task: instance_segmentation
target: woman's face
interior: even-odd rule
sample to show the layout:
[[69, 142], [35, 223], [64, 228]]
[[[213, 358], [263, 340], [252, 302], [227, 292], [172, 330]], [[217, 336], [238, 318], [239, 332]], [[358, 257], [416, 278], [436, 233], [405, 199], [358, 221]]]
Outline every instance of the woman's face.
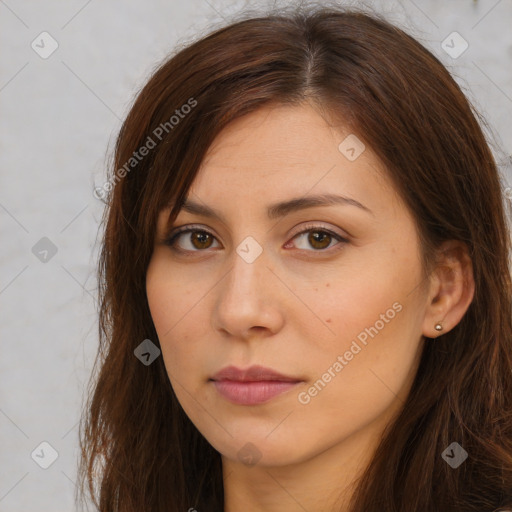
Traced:
[[[349, 132], [332, 129], [313, 107], [306, 105], [265, 108], [231, 123], [215, 140], [186, 198], [203, 212], [182, 209], [171, 229], [187, 226], [191, 231], [176, 236], [173, 246], [166, 244], [166, 223], [170, 209], [160, 212], [154, 251], [147, 273], [147, 297], [170, 381], [182, 408], [211, 445], [233, 464], [287, 465], [305, 461], [329, 450], [355, 454], [377, 442], [383, 429], [405, 401], [416, 372], [422, 345], [422, 326], [426, 302], [417, 233], [411, 215], [400, 200], [375, 155]], [[289, 377], [287, 382], [258, 372], [244, 375], [243, 370], [257, 364]], [[230, 365], [243, 371], [238, 375], [228, 374], [223, 379], [214, 375]], [[329, 195], [347, 198], [329, 204], [314, 198]], [[205, 214], [207, 208], [218, 216]]]

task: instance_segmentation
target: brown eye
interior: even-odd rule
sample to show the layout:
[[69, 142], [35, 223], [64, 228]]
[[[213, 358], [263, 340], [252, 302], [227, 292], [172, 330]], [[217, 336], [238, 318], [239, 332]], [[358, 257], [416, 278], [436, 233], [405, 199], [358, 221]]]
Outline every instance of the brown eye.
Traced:
[[[207, 231], [203, 230], [189, 228], [187, 229], [182, 229], [175, 233], [170, 235], [165, 241], [165, 244], [171, 247], [177, 251], [187, 252], [197, 252], [210, 248], [215, 238], [212, 234]], [[183, 239], [185, 242], [178, 244], [178, 240]], [[184, 248], [183, 245], [189, 245]]]
[[[172, 234], [163, 242], [174, 250], [180, 252], [201, 252], [211, 248], [216, 238], [213, 234], [203, 229], [195, 229], [192, 227], [185, 227]], [[304, 230], [293, 237], [292, 241], [304, 239], [307, 235], [306, 247], [298, 247], [298, 249], [313, 252], [330, 252], [328, 249], [334, 245], [339, 245], [341, 249], [348, 240], [340, 235], [330, 231], [320, 226], [314, 226]], [[290, 242], [284, 245], [286, 249], [294, 245]], [[181, 243], [177, 242], [181, 239]]]
[[[347, 239], [330, 231], [316, 226], [318, 227], [311, 227], [308, 229], [301, 232], [294, 236], [292, 240], [297, 240], [304, 239], [306, 234], [307, 236], [305, 247], [298, 247], [298, 249], [307, 250], [310, 252], [328, 252], [327, 249], [333, 245], [344, 245], [344, 243], [349, 243]], [[337, 244], [332, 244], [333, 241], [337, 241]], [[315, 251], [310, 251], [312, 247]], [[290, 242], [286, 245], [289, 246]]]
[[329, 233], [321, 231], [310, 231], [308, 237], [308, 241], [311, 245], [313, 247], [317, 249], [324, 249], [328, 247], [332, 238], [332, 237]]
[[193, 231], [190, 236], [190, 240], [193, 246], [199, 249], [205, 249], [211, 246], [213, 238], [209, 233], [201, 231]]

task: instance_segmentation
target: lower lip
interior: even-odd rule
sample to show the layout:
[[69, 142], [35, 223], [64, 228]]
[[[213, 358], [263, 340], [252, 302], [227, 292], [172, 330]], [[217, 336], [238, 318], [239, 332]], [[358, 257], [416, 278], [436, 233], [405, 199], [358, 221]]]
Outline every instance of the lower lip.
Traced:
[[268, 381], [242, 382], [238, 381], [223, 380], [221, 381], [213, 381], [213, 383], [220, 394], [233, 403], [243, 405], [254, 405], [264, 403], [296, 386], [300, 382]]

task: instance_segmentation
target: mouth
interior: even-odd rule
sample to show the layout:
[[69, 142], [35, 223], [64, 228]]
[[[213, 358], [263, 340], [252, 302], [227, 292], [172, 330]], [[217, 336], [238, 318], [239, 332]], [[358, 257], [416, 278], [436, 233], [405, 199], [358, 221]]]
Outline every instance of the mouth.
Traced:
[[293, 388], [304, 380], [297, 378], [285, 375], [271, 369], [256, 365], [243, 370], [232, 366], [225, 368], [213, 376], [210, 380], [220, 395], [232, 403], [240, 405], [255, 405], [264, 403]]

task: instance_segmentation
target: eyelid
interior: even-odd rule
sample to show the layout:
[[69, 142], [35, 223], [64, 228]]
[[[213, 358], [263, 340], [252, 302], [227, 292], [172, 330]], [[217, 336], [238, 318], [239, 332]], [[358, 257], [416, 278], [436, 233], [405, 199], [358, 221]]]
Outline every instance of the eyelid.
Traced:
[[339, 233], [332, 228], [329, 227], [320, 221], [309, 221], [304, 224], [301, 224], [297, 229], [297, 231], [290, 235], [293, 240], [298, 234], [302, 234], [305, 231], [311, 230], [315, 229], [325, 231], [333, 235], [342, 239], [348, 239], [349, 235], [347, 232]]
[[164, 240], [169, 240], [184, 232], [191, 231], [203, 231], [216, 237], [210, 229], [205, 229], [202, 225], [196, 224], [188, 224], [175, 228], [169, 228], [168, 233], [164, 236]]

